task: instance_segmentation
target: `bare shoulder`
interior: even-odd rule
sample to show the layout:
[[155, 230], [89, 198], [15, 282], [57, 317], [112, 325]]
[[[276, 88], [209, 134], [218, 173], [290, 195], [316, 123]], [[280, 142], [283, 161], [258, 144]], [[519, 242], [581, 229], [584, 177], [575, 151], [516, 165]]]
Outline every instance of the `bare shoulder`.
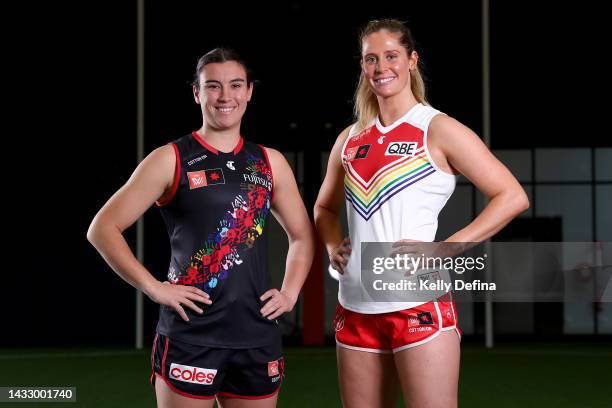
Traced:
[[160, 185], [166, 188], [173, 183], [174, 179], [176, 164], [176, 156], [174, 148], [170, 143], [155, 149], [146, 156], [138, 166], [128, 183], [133, 183], [141, 180], [149, 184]]
[[277, 150], [273, 148], [262, 146], [266, 153], [271, 166], [273, 167], [273, 169], [284, 166], [289, 166], [289, 165], [283, 154]]
[[350, 124], [352, 125], [347, 126], [337, 137], [331, 152], [333, 158], [339, 157], [341, 152], [340, 152], [346, 141], [349, 136], [351, 129], [353, 128], [354, 124]]
[[160, 171], [166, 173], [169, 171], [173, 174], [175, 169], [176, 161], [176, 156], [175, 149], [172, 144], [168, 144], [163, 146], [158, 147], [146, 156], [141, 165], [145, 167], [150, 168], [154, 171]]
[[453, 149], [460, 145], [472, 146], [475, 144], [482, 144], [482, 141], [474, 131], [454, 118], [446, 115], [436, 115], [431, 121], [428, 130], [428, 143], [431, 148], [440, 148], [444, 150]]
[[146, 158], [157, 162], [171, 162], [173, 165], [176, 159], [175, 148], [172, 144], [166, 144], [166, 145], [158, 147], [151, 152]]
[[342, 144], [345, 142], [349, 135], [351, 130], [355, 125], [356, 124], [352, 124], [348, 126], [341, 132], [340, 133], [337, 139], [337, 142], [339, 142]]
[[428, 132], [429, 136], [442, 137], [446, 137], [456, 135], [462, 132], [469, 131], [469, 128], [468, 128], [460, 122], [454, 118], [450, 116], [442, 114], [438, 114], [432, 118], [431, 123], [430, 121]]
[[442, 171], [455, 175], [460, 173], [461, 169], [457, 168], [457, 156], [471, 157], [479, 152], [484, 145], [478, 136], [469, 128], [454, 118], [443, 114], [439, 114], [434, 117], [429, 124], [427, 146], [433, 160]]

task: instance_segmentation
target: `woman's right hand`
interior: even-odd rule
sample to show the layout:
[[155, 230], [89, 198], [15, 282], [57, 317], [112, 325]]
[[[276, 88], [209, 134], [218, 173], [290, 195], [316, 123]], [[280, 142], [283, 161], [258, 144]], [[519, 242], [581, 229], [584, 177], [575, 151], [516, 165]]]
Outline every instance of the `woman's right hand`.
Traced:
[[[344, 274], [344, 268], [348, 262], [348, 258], [352, 251], [351, 245], [349, 237], [346, 237], [337, 247], [333, 249], [329, 256], [330, 263], [333, 268], [341, 274]], [[347, 255], [346, 257], [343, 255]]]
[[209, 295], [205, 292], [193, 286], [179, 285], [170, 284], [167, 280], [164, 282], [157, 282], [148, 295], [153, 301], [159, 304], [165, 305], [175, 310], [181, 317], [185, 321], [190, 321], [182, 306], [186, 306], [197, 313], [202, 314], [203, 310], [196, 305], [194, 301], [210, 305], [212, 302]]

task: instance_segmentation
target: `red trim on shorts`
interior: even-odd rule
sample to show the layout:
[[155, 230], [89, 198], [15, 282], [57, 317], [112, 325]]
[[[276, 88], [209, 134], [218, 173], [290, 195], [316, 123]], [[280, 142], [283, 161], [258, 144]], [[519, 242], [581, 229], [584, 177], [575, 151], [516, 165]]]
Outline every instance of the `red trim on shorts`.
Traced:
[[336, 341], [337, 346], [347, 349], [355, 351], [366, 352], [380, 354], [389, 354], [393, 353], [393, 350], [368, 348], [353, 346], [347, 345], [337, 340]]
[[168, 204], [174, 197], [176, 193], [180, 181], [181, 169], [181, 163], [180, 156], [177, 145], [173, 143], [171, 144], [174, 149], [176, 159], [174, 179], [171, 191], [169, 196], [161, 200], [156, 201], [156, 205], [159, 207], [162, 207]]
[[182, 391], [178, 389], [173, 385], [164, 377], [157, 373], [155, 373], [155, 375], [161, 378], [172, 391], [183, 396], [191, 398], [200, 399], [204, 399], [208, 400], [216, 398], [215, 397], [215, 395], [209, 396], [201, 396], [187, 393]]
[[270, 172], [272, 179], [272, 188], [270, 204], [272, 204], [272, 203], [274, 199], [274, 178], [272, 166], [270, 162], [268, 154], [265, 147], [261, 145], [257, 144], [263, 152], [264, 155], [268, 166], [270, 170]]
[[165, 369], [165, 364], [168, 350], [169, 344], [169, 338], [167, 337], [166, 336], [166, 340], [164, 352], [161, 364], [162, 364], [162, 377], [166, 378], [164, 377], [166, 376]]
[[405, 350], [411, 348], [419, 346], [427, 343], [435, 339], [441, 334], [443, 330], [439, 330], [433, 334], [432, 335], [421, 340], [417, 342], [407, 344], [393, 349], [392, 352], [394, 354]]
[[227, 392], [220, 392], [217, 394], [224, 397], [233, 398], [251, 400], [257, 400], [269, 398], [273, 396], [279, 392], [281, 387], [279, 386], [275, 391], [269, 394], [260, 396], [245, 396], [237, 394], [235, 394]]
[[153, 379], [155, 374], [154, 367], [154, 359], [156, 348], [158, 336], [159, 332], [158, 334], [157, 332], [154, 341], [154, 343], [151, 356], [151, 365], [152, 373], [149, 381], [152, 386], [153, 384]]

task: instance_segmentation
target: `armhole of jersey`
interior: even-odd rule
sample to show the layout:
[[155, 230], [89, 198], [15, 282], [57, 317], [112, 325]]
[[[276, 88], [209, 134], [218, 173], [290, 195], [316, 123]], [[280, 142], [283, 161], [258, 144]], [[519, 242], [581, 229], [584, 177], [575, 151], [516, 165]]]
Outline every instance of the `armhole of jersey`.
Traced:
[[355, 135], [355, 131], [357, 124], [358, 123], [354, 123], [351, 127], [345, 140], [343, 143], [342, 148], [340, 154], [340, 163], [344, 163], [342, 159], [347, 145], [351, 138]]
[[274, 198], [274, 192], [275, 188], [273, 170], [271, 163], [269, 159], [268, 154], [264, 146], [258, 144], [259, 148], [261, 149], [263, 153], [268, 166], [269, 167], [272, 180], [272, 189], [271, 194], [270, 205], [272, 205]]
[[176, 193], [180, 181], [181, 171], [181, 164], [179, 151], [177, 146], [175, 143], [171, 143], [175, 153], [175, 161], [176, 159], [175, 168], [174, 179], [172, 188], [170, 193], [167, 197], [162, 200], [156, 201], [156, 207], [163, 207], [170, 203], [174, 197]]
[[430, 124], [434, 117], [441, 115], [447, 115], [442, 112], [436, 111], [426, 123], [423, 130], [424, 134], [423, 135], [423, 142], [424, 150], [429, 161], [433, 168], [441, 174], [447, 176], [455, 178], [457, 176], [453, 174], [440, 169], [435, 163], [430, 153], [428, 146], [428, 131]]

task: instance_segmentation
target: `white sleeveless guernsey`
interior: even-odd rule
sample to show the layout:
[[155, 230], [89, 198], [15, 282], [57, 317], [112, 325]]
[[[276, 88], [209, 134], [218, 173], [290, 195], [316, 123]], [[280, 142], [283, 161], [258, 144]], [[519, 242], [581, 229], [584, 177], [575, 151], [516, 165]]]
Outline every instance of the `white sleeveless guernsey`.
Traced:
[[414, 307], [425, 302], [365, 302], [361, 300], [361, 281], [360, 276], [361, 242], [395, 242], [404, 238], [431, 243], [435, 238], [438, 222], [438, 215], [455, 189], [456, 177], [439, 169], [433, 161], [427, 148], [427, 129], [432, 118], [442, 112], [422, 104], [417, 104], [404, 115], [389, 126], [382, 126], [378, 118], [368, 127], [357, 133], [352, 126], [342, 149], [342, 161], [345, 172], [344, 182], [348, 223], [352, 249], [345, 272], [340, 278], [339, 302], [346, 309], [361, 313], [385, 313]]

